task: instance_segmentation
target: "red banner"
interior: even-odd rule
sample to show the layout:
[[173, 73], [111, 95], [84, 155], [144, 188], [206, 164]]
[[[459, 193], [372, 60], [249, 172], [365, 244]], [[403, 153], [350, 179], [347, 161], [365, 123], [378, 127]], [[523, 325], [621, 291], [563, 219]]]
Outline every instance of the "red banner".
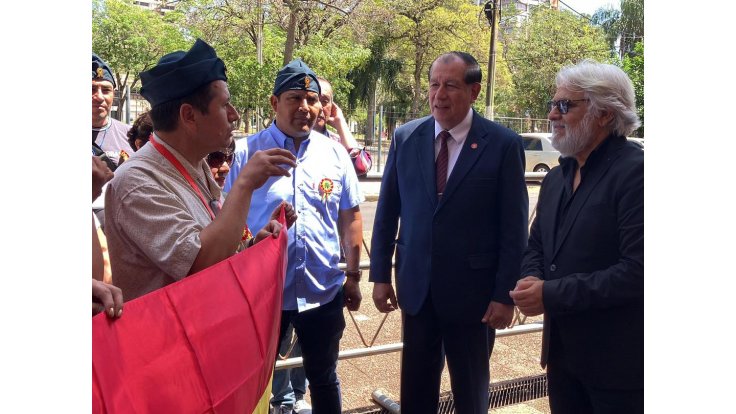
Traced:
[[282, 231], [278, 239], [268, 238], [228, 259], [175, 283], [126, 303], [121, 319], [110, 320], [103, 312], [93, 318], [92, 334], [93, 340], [93, 413], [251, 413], [268, 385], [275, 360], [286, 262], [287, 231]]

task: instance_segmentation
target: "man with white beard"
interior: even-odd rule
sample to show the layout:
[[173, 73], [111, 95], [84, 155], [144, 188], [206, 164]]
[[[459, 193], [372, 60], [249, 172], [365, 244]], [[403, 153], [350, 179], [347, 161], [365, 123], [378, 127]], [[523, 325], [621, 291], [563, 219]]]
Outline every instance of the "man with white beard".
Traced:
[[537, 209], [517, 286], [510, 294], [516, 305], [527, 317], [545, 313], [541, 363], [547, 370], [549, 402], [552, 413], [643, 413], [644, 407], [644, 318], [644, 174], [643, 151], [625, 138], [641, 124], [636, 113], [633, 85], [626, 74], [616, 66], [585, 61], [577, 65], [563, 68], [556, 77], [556, 92], [550, 104], [549, 120], [553, 129], [552, 145], [562, 154], [561, 164], [549, 172], [542, 183]]

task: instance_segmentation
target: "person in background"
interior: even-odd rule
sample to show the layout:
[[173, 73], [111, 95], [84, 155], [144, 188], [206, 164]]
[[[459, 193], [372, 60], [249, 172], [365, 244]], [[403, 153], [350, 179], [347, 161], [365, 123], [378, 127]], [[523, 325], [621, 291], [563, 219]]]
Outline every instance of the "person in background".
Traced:
[[552, 129], [552, 144], [561, 154], [560, 164], [549, 172], [542, 183], [537, 208], [521, 270], [522, 278], [510, 294], [519, 310], [528, 317], [545, 313], [540, 365], [546, 368], [551, 413], [644, 413], [644, 154], [637, 145], [628, 141], [625, 137], [639, 127], [633, 85], [628, 76], [617, 66], [587, 60], [578, 64], [562, 68], [556, 76], [556, 91], [550, 103], [548, 116]]
[[[372, 159], [368, 151], [364, 147], [360, 146], [352, 134], [341, 109], [334, 101], [334, 96], [332, 86], [330, 82], [322, 77], [317, 77], [321, 90], [320, 97], [320, 101], [322, 105], [322, 111], [318, 117], [314, 127], [314, 130], [340, 143], [346, 150], [349, 154], [353, 163], [356, 173], [359, 177], [365, 176], [372, 166]], [[328, 125], [336, 130], [337, 134], [327, 129]]]
[[125, 159], [126, 153], [133, 151], [127, 140], [127, 132], [129, 127], [111, 116], [116, 85], [111, 69], [100, 57], [92, 52], [92, 139], [93, 155], [102, 156], [114, 172], [122, 154]]
[[153, 132], [153, 125], [150, 116], [150, 111], [146, 111], [138, 116], [127, 133], [128, 141], [134, 152], [137, 151], [148, 142], [150, 137]]
[[[232, 139], [230, 145], [226, 148], [220, 151], [215, 151], [207, 155], [206, 160], [214, 179], [220, 188], [223, 188], [225, 184], [225, 180], [230, 170], [230, 164], [232, 163], [236, 144]], [[223, 191], [223, 200], [226, 195]]]

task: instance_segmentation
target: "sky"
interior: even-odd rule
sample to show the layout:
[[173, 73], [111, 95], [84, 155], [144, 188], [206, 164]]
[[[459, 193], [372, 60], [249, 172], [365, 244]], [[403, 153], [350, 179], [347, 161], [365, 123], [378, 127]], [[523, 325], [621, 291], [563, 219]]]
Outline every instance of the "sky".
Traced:
[[[568, 6], [576, 11], [580, 13], [591, 15], [599, 8], [610, 4], [615, 9], [620, 9], [620, 1], [610, 0], [560, 0]], [[565, 5], [560, 4], [561, 8]]]

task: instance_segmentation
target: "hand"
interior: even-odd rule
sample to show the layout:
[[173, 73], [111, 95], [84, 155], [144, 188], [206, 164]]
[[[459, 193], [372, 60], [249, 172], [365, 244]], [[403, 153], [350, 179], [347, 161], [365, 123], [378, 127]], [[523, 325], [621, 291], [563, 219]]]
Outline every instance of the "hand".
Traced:
[[544, 281], [534, 276], [528, 276], [518, 281], [514, 290], [509, 292], [510, 295], [516, 305], [523, 314], [527, 316], [536, 316], [544, 313], [543, 292], [543, 285]]
[[482, 323], [486, 324], [490, 327], [497, 329], [505, 329], [511, 326], [513, 319], [513, 312], [514, 306], [505, 304], [499, 302], [491, 301], [482, 319]]
[[277, 220], [270, 220], [255, 236], [255, 244], [269, 236], [276, 238], [278, 237], [283, 227]]
[[121, 289], [113, 285], [92, 279], [92, 295], [93, 299], [92, 304], [92, 314], [93, 316], [105, 310], [107, 315], [110, 318], [118, 318], [122, 315], [123, 305], [123, 297]]
[[362, 299], [362, 295], [360, 291], [359, 285], [359, 281], [353, 278], [347, 277], [344, 286], [344, 298], [345, 306], [351, 311], [356, 311], [359, 309]]
[[298, 216], [295, 211], [292, 205], [286, 201], [282, 201], [276, 208], [273, 212], [270, 218], [272, 220], [277, 220], [279, 219], [281, 207], [283, 206], [285, 210], [285, 217], [288, 230], [294, 223], [297, 220]]
[[375, 307], [381, 312], [384, 313], [390, 312], [398, 309], [396, 296], [395, 295], [394, 289], [391, 283], [375, 283], [373, 287], [373, 293], [372, 295]]
[[327, 124], [338, 130], [341, 123], [345, 119], [342, 111], [337, 104], [333, 100], [332, 105], [332, 109], [330, 114], [325, 114], [325, 120]]
[[238, 176], [238, 181], [242, 180], [251, 191], [261, 187], [267, 180], [270, 176], [282, 176], [291, 177], [289, 172], [280, 165], [285, 165], [293, 168], [296, 167], [295, 157], [289, 150], [278, 148], [274, 148], [255, 152], [245, 165]]
[[92, 156], [92, 201], [96, 200], [101, 195], [103, 186], [114, 177], [114, 174], [103, 160], [96, 156]]

